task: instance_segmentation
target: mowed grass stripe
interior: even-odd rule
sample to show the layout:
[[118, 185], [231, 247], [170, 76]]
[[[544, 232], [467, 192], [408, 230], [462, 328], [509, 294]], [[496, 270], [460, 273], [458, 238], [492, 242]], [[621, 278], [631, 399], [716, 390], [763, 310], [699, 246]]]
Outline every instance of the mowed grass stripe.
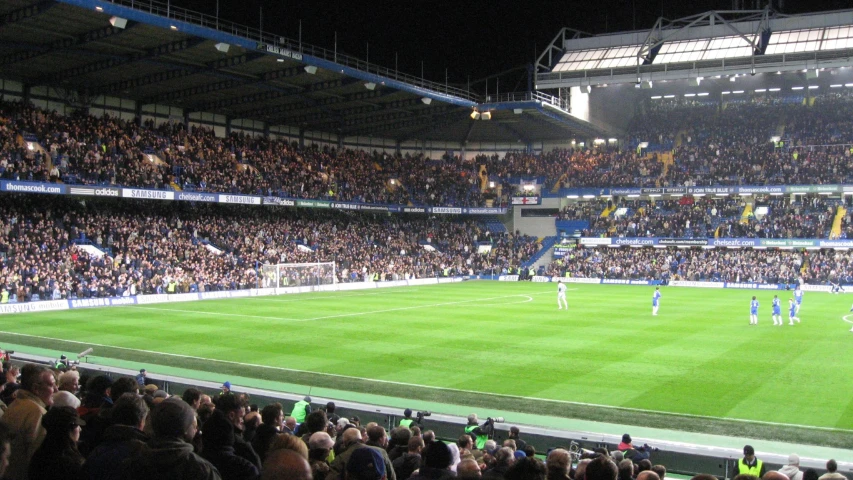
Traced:
[[[771, 292], [758, 292], [762, 305], [759, 327], [748, 326], [748, 301], [755, 292], [665, 288], [660, 316], [651, 317], [651, 287], [580, 285], [569, 294], [570, 312], [557, 311], [554, 284], [471, 282], [461, 284], [387, 290], [355, 294], [347, 292], [200, 302], [168, 305], [187, 312], [162, 312], [133, 308], [111, 308], [0, 317], [2, 330], [235, 362], [216, 366], [219, 370], [281, 380], [281, 370], [245, 366], [240, 364], [270, 365], [298, 371], [287, 375], [288, 381], [376, 393], [376, 383], [356, 378], [331, 380], [317, 374], [326, 373], [416, 385], [379, 388], [394, 395], [490, 406], [506, 403], [488, 392], [535, 399], [507, 403], [512, 408], [642, 424], [668, 417], [659, 413], [625, 414], [597, 407], [559, 403], [544, 408], [548, 400], [600, 404], [668, 412], [849, 429], [851, 391], [844, 381], [851, 371], [846, 324], [840, 319], [850, 306], [845, 297], [808, 293], [804, 301], [802, 326], [774, 328], [769, 324]], [[687, 422], [681, 428], [703, 431], [715, 419]], [[118, 358], [147, 358], [149, 354], [115, 349]], [[185, 358], [181, 366], [212, 368], [205, 360]], [[210, 312], [273, 317], [269, 319], [205, 315]], [[802, 386], [781, 405], [779, 391], [790, 391], [792, 385]], [[275, 319], [330, 317], [307, 322], [289, 322]], [[480, 394], [437, 390], [430, 394], [430, 387], [484, 392]], [[831, 443], [831, 437], [818, 437], [810, 443]], [[820, 352], [831, 352], [830, 369]], [[34, 345], [52, 341], [32, 339]], [[787, 355], [783, 348], [797, 349]]]

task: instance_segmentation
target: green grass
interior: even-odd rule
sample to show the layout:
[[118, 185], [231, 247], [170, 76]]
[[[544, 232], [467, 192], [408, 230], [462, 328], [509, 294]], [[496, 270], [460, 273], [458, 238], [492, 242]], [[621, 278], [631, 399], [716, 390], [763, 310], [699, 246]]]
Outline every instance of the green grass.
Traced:
[[[625, 286], [569, 285], [570, 312], [556, 310], [555, 284], [468, 282], [463, 284], [93, 309], [1, 316], [0, 340], [76, 352], [78, 345], [62, 341], [99, 345], [97, 355], [360, 392], [629, 424], [848, 447], [853, 427], [853, 334], [844, 319], [852, 297], [806, 292], [799, 325], [774, 327], [770, 319], [771, 291], [664, 288], [660, 315], [651, 317], [651, 287]], [[748, 326], [748, 305], [753, 293], [762, 301], [759, 326]], [[782, 292], [783, 310], [789, 293]]]

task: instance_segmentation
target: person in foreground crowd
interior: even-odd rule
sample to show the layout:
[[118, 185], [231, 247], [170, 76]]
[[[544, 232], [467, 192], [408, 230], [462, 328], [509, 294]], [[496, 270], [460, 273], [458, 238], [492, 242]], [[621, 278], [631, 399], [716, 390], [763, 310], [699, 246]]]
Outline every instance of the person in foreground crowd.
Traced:
[[731, 477], [741, 474], [751, 475], [760, 478], [766, 473], [766, 467], [763, 461], [756, 457], [754, 448], [750, 445], [745, 445], [743, 448], [744, 457], [735, 464], [731, 473]]
[[10, 480], [28, 480], [28, 470], [32, 456], [41, 444], [45, 437], [46, 431], [42, 423], [42, 417], [52, 405], [53, 399], [53, 394], [57, 392], [57, 388], [54, 376], [48, 368], [32, 364], [27, 364], [21, 370], [20, 389], [16, 392], [17, 396], [0, 420], [9, 427], [12, 433], [10, 464], [7, 475]]
[[82, 478], [81, 472], [85, 459], [76, 446], [80, 437], [81, 427], [86, 424], [72, 407], [57, 407], [53, 406], [42, 418], [42, 424], [47, 432], [43, 442], [33, 455], [29, 465], [28, 476], [30, 480], [52, 479], [59, 480], [77, 480]]

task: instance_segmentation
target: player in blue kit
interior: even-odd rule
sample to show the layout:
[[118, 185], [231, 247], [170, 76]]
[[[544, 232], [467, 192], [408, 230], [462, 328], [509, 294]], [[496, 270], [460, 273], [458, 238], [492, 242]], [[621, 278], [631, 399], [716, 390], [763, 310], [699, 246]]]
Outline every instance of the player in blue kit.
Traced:
[[796, 306], [796, 312], [798, 315], [801, 305], [803, 296], [803, 292], [800, 286], [798, 285], [795, 289], [794, 294], [794, 298]]
[[652, 307], [653, 305], [653, 315], [657, 315], [657, 314], [659, 307], [659, 302], [662, 295], [661, 294], [659, 290], [659, 287], [655, 287], [657, 288], [653, 294]]
[[798, 305], [796, 304], [794, 299], [789, 299], [789, 325], [794, 325], [794, 320], [798, 323], [800, 322], [800, 319], [796, 316]]
[[783, 325], [783, 322], [781, 318], [781, 302], [778, 298], [778, 295], [774, 295], [774, 298], [772, 304], [772, 317], [774, 325]]
[[759, 302], [754, 295], [750, 304], [750, 325], [758, 325], [758, 314]]

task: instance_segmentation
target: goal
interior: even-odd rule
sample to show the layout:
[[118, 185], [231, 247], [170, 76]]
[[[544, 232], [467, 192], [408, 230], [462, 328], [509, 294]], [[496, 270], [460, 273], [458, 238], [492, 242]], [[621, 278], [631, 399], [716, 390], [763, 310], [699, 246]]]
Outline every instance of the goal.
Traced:
[[291, 263], [263, 265], [261, 269], [260, 288], [275, 288], [277, 293], [280, 288], [301, 287], [308, 287], [308, 291], [316, 291], [320, 285], [330, 285], [337, 282], [334, 262], [319, 262], [315, 263]]

